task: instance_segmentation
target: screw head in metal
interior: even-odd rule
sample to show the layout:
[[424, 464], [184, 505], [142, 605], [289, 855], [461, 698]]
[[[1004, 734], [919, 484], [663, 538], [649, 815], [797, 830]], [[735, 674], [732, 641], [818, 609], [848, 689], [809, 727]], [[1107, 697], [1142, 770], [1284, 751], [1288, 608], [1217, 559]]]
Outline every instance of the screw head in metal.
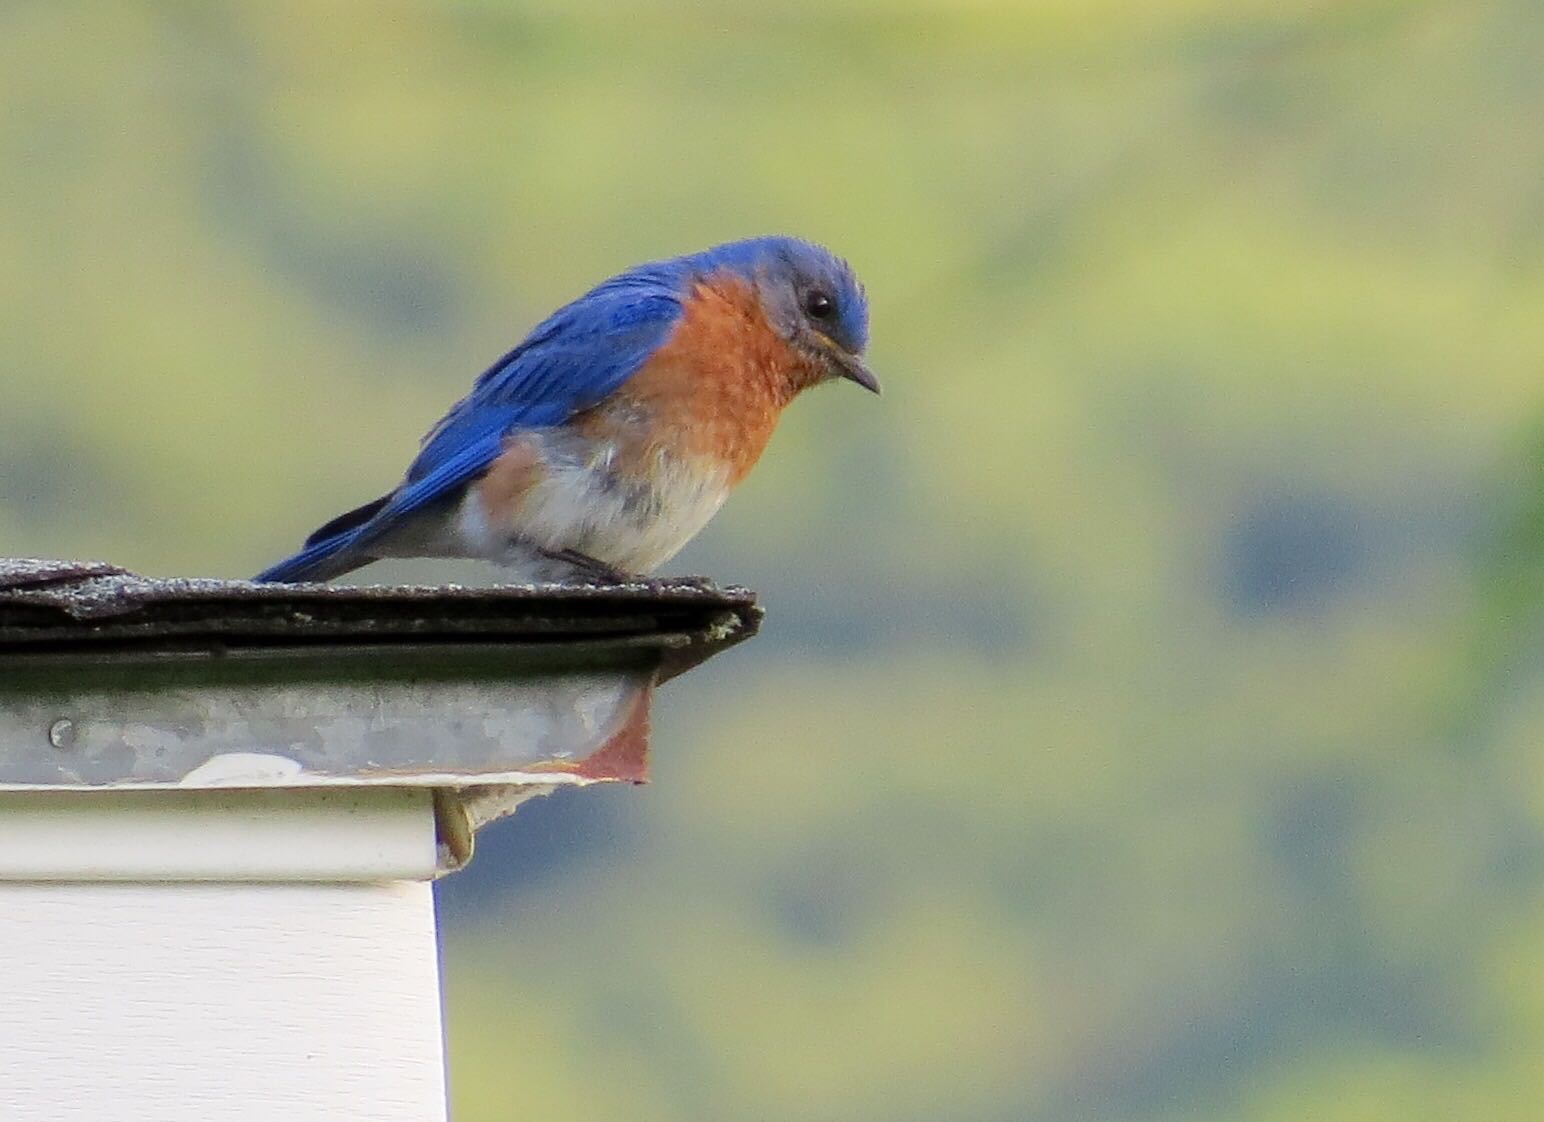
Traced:
[[74, 746], [77, 739], [77, 730], [74, 722], [67, 718], [62, 718], [53, 722], [48, 730], [48, 738], [53, 747], [63, 750]]

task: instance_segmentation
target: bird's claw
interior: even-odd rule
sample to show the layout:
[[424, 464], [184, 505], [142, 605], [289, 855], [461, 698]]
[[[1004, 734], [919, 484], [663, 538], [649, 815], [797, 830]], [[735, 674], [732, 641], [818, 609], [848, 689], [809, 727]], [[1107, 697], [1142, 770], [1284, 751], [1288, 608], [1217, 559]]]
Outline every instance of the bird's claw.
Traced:
[[578, 570], [584, 576], [597, 583], [626, 583], [634, 579], [632, 575], [582, 552], [575, 550], [542, 550], [543, 555], [550, 559], [569, 565]]

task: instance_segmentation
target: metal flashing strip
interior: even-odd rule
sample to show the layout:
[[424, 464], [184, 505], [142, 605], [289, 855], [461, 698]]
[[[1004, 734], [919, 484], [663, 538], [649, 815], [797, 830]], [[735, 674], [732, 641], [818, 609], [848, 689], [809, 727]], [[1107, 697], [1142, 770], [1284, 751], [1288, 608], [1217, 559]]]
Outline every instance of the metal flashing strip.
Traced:
[[341, 785], [429, 786], [516, 782], [540, 774], [550, 782], [648, 778], [642, 752], [620, 759], [612, 744], [621, 733], [646, 723], [654, 676], [650, 670], [540, 674], [518, 669], [498, 674], [502, 660], [492, 651], [488, 660], [406, 661], [380, 677], [342, 671], [361, 669], [352, 663], [333, 676], [300, 674], [294, 665], [160, 663], [84, 667], [74, 674], [15, 674], [0, 682], [0, 789], [210, 788]]

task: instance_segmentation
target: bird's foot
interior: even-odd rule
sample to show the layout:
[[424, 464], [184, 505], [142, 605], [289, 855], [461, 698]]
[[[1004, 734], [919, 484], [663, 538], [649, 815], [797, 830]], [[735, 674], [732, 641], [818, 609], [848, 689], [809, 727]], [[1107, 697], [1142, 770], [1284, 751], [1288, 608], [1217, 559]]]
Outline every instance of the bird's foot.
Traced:
[[577, 550], [541, 550], [542, 555], [550, 559], [572, 567], [578, 575], [595, 583], [626, 583], [634, 579], [634, 576]]

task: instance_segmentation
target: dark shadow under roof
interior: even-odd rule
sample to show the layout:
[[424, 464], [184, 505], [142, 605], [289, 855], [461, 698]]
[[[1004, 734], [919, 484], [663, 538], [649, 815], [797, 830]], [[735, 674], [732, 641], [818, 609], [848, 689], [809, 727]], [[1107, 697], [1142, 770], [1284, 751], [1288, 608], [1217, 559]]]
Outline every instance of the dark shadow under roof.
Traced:
[[105, 563], [30, 559], [0, 559], [0, 659], [42, 654], [182, 651], [341, 646], [512, 645], [532, 647], [555, 644], [639, 647], [658, 653], [662, 678], [673, 676], [755, 633], [761, 614], [752, 592], [695, 578], [644, 580], [619, 584], [458, 586], [358, 586], [259, 584], [248, 581], [146, 578]]

